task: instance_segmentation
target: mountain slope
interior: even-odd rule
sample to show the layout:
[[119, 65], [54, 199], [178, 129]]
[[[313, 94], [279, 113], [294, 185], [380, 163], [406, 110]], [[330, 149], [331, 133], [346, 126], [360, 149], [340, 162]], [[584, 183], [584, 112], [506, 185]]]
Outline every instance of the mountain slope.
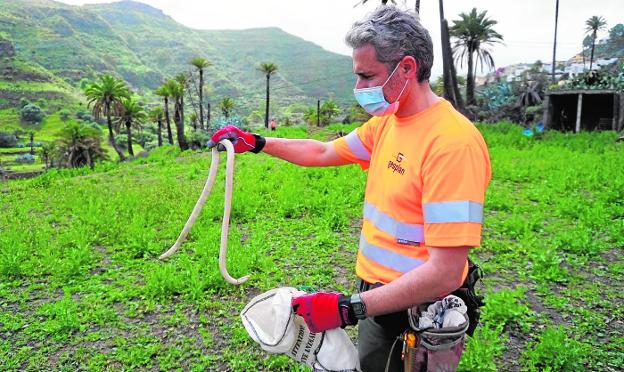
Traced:
[[329, 52], [311, 43], [274, 28], [233, 31], [217, 31], [195, 30], [181, 25], [159, 10], [137, 2], [126, 1], [77, 7], [46, 0], [5, 0], [0, 13], [0, 35], [12, 42], [18, 57], [32, 61], [77, 86], [81, 78], [92, 77], [101, 72], [111, 72], [120, 76], [141, 92], [145, 94], [176, 73], [194, 69], [186, 63], [193, 57], [206, 56], [214, 65], [205, 72], [210, 98], [214, 104], [222, 96], [231, 96], [243, 110], [258, 107], [264, 96], [265, 78], [256, 68], [260, 62], [269, 61], [279, 65], [278, 73], [272, 78], [274, 102], [280, 105], [303, 101], [310, 104], [318, 98], [334, 97], [339, 103], [348, 104], [353, 101], [351, 91], [353, 81], [350, 58]]

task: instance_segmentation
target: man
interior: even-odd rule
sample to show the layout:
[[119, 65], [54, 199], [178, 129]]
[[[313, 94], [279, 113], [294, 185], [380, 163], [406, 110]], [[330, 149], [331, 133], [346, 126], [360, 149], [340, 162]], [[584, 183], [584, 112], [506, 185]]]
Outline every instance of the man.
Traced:
[[479, 246], [480, 241], [484, 194], [491, 176], [489, 157], [485, 142], [476, 128], [447, 102], [432, 92], [428, 81], [433, 60], [432, 42], [430, 37], [415, 15], [392, 6], [382, 6], [354, 25], [345, 40], [353, 49], [353, 69], [356, 76], [355, 98], [374, 117], [346, 136], [327, 143], [305, 139], [264, 138], [229, 126], [217, 131], [208, 145], [213, 145], [225, 138], [233, 140], [237, 151], [264, 152], [302, 166], [332, 166], [357, 163], [368, 172], [364, 205], [364, 216], [356, 267], [361, 293], [352, 296], [321, 292], [293, 299], [293, 310], [302, 317], [313, 332], [359, 323], [358, 350], [363, 371], [381, 371], [390, 358], [390, 370], [402, 370], [399, 346], [390, 357], [391, 345], [408, 326], [406, 309], [441, 297], [460, 287], [467, 273], [467, 256], [469, 248]]

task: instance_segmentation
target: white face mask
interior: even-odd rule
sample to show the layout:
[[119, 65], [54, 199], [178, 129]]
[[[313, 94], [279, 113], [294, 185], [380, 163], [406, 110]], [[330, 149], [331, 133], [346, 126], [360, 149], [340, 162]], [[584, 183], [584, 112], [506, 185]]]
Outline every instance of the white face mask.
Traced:
[[382, 116], [394, 114], [399, 110], [399, 100], [407, 85], [407, 80], [397, 99], [393, 103], [389, 103], [385, 98], [383, 91], [383, 89], [399, 67], [400, 61], [383, 85], [368, 88], [354, 89], [354, 95], [359, 104], [370, 114], [374, 116]]

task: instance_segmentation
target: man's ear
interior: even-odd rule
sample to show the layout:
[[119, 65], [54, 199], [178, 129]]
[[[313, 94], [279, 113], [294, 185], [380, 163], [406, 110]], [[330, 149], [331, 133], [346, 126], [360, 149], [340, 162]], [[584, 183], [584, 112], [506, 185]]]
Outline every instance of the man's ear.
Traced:
[[417, 76], [417, 72], [418, 64], [413, 56], [405, 56], [401, 62], [401, 68], [403, 71], [407, 79], [411, 79], [415, 80]]

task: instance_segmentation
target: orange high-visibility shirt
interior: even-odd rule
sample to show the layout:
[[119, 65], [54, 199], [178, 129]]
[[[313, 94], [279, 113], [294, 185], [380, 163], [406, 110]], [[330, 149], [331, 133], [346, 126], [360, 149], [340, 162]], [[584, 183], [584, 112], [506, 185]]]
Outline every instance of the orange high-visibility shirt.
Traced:
[[368, 170], [364, 207], [363, 223], [355, 272], [362, 279], [370, 283], [388, 283], [425, 262], [429, 257], [427, 247], [439, 247], [480, 246], [482, 226], [484, 195], [491, 176], [489, 154], [484, 140], [477, 128], [444, 99], [426, 110], [410, 117], [400, 118], [393, 115], [373, 118], [346, 136], [335, 140], [333, 144], [339, 156]]

